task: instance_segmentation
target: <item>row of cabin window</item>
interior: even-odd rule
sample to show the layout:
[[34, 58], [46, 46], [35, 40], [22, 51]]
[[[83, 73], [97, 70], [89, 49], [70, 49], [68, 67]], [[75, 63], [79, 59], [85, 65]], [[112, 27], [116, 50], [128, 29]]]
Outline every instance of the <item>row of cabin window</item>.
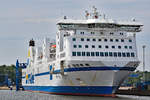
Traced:
[[[90, 66], [90, 64], [72, 64], [73, 67], [78, 67], [83, 66], [81, 67], [86, 66]], [[72, 65], [68, 65], [69, 69], [71, 66]]]
[[[87, 39], [81, 38], [81, 41], [90, 41], [90, 39], [88, 37]], [[110, 39], [110, 42], [114, 42], [113, 41], [119, 42], [119, 40], [120, 39], [117, 39], [113, 40], [115, 39]], [[76, 38], [72, 38], [72, 41], [76, 41]], [[104, 39], [104, 42], [107, 42], [108, 40], [109, 39]], [[120, 41], [123, 42], [126, 40], [122, 39]], [[96, 39], [92, 39], [91, 41], [96, 41]], [[97, 41], [102, 41], [102, 39], [98, 39]], [[129, 42], [132, 42], [131, 38], [130, 40], [129, 38]]]
[[[110, 35], [113, 35], [115, 33], [111, 32], [110, 31]], [[80, 32], [80, 34], [84, 35], [84, 32]], [[91, 32], [91, 34], [95, 34], [95, 32]], [[123, 33], [120, 33], [120, 35], [123, 35]], [[102, 34], [103, 34], [103, 32], [99, 33]]]
[[[127, 48], [132, 49], [132, 46], [124, 46], [125, 49], [129, 49]], [[115, 49], [117, 47], [115, 46], [111, 46], [111, 48]], [[73, 48], [77, 48], [77, 45], [73, 45]], [[78, 45], [78, 48], [82, 48], [82, 45]], [[85, 45], [85, 48], [89, 48], [89, 45]], [[104, 47], [107, 49], [110, 47], [107, 45]], [[118, 45], [118, 49], [121, 49], [123, 47], [119, 46]], [[102, 46], [100, 45], [98, 45], [98, 48], [102, 48]], [[92, 45], [92, 48], [95, 48], [95, 45]]]
[[72, 52], [72, 56], [96, 56], [99, 57], [97, 56], [105, 57], [103, 56], [108, 57], [135, 57], [135, 55], [132, 51], [132, 53], [126, 52]]

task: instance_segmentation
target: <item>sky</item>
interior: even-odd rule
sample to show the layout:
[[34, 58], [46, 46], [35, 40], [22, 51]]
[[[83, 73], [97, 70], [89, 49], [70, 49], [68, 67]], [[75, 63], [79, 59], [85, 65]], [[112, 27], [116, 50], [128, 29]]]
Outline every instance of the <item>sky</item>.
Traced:
[[142, 70], [142, 45], [146, 45], [146, 70], [150, 72], [150, 16], [150, 0], [0, 0], [0, 65], [7, 64], [5, 65], [15, 64], [16, 60], [17, 59], [18, 59], [22, 62], [26, 61], [28, 46], [28, 41], [32, 38], [36, 39], [37, 40], [41, 40], [45, 37], [49, 37], [53, 39], [55, 39], [55, 35], [57, 31], [57, 27], [56, 25], [57, 21], [65, 16], [76, 19], [83, 18], [84, 18], [85, 10], [90, 10], [93, 5], [95, 5], [98, 9], [98, 10], [101, 14], [105, 14], [107, 18], [110, 18], [118, 20], [130, 20], [134, 18], [138, 21], [142, 22], [144, 24], [143, 31], [139, 33], [137, 33], [137, 44], [139, 60], [141, 61], [140, 67], [139, 65], [138, 70]]

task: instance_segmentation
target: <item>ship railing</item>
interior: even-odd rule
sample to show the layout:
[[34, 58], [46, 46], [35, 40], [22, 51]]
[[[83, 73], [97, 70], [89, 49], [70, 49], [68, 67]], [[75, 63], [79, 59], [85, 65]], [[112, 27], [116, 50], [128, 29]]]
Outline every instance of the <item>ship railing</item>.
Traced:
[[133, 28], [134, 27], [127, 27], [129, 28], [125, 27], [126, 28], [122, 27], [124, 28], [88, 28], [88, 30], [99, 31], [120, 31], [133, 32], [139, 32], [143, 29], [141, 27], [137, 27]]

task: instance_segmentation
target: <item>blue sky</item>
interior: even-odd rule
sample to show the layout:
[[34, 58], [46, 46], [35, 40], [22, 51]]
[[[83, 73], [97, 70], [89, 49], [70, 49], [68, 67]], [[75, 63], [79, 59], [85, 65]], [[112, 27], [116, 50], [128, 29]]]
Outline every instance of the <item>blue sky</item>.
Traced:
[[[56, 23], [57, 20], [61, 18], [65, 15], [71, 18], [83, 18], [84, 16], [84, 12], [85, 10], [89, 10], [93, 5], [95, 5], [101, 13], [105, 13], [106, 14], [108, 18], [123, 20], [130, 20], [134, 18], [144, 24], [143, 31], [139, 33], [137, 33], [137, 43], [139, 59], [142, 60], [142, 45], [146, 45], [146, 69], [150, 71], [150, 32], [150, 28], [149, 30], [150, 24], [150, 11], [149, 13], [150, 7], [150, 0], [0, 0], [0, 65], [5, 64], [15, 64], [16, 59], [18, 58], [22, 61], [25, 61], [27, 56], [28, 42], [31, 38], [42, 39], [45, 37], [55, 38], [55, 34], [57, 30]], [[141, 64], [138, 68], [138, 69], [142, 69], [142, 61]]]

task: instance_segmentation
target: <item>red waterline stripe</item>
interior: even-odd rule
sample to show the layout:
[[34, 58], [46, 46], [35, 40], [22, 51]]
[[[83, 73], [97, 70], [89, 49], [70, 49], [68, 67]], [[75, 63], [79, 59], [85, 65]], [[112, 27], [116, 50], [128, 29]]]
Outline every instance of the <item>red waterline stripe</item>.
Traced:
[[76, 95], [83, 96], [95, 96], [108, 97], [116, 97], [116, 95], [114, 94], [91, 94], [81, 93], [83, 94], [79, 93], [61, 93], [51, 92], [37, 91], [27, 90], [23, 90], [25, 91], [37, 93], [42, 93], [49, 94], [62, 95], [73, 95], [78, 96]]

